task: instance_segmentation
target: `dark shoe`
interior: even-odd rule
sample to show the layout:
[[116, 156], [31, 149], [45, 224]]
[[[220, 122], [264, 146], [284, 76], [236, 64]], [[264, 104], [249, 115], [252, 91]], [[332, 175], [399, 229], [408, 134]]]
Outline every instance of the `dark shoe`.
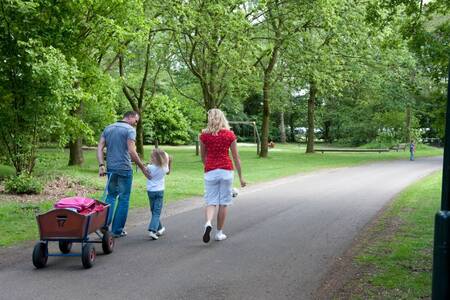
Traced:
[[203, 237], [203, 241], [204, 243], [208, 243], [210, 240], [210, 235], [212, 228], [212, 226], [210, 225], [205, 225], [205, 229]]

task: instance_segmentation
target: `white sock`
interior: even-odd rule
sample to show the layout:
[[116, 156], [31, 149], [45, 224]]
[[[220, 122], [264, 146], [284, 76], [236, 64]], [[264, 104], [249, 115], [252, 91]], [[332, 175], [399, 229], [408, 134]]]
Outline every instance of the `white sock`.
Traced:
[[207, 221], [205, 225], [205, 227], [210, 226], [212, 227], [211, 222], [212, 221]]
[[217, 230], [217, 235], [222, 235], [223, 234], [222, 230]]

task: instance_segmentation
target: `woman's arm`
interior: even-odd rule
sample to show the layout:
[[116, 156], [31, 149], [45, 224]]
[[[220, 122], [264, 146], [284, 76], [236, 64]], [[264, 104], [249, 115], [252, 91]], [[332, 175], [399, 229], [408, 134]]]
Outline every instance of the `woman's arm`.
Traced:
[[168, 158], [168, 172], [165, 174], [169, 175], [171, 171], [172, 167], [172, 156], [171, 156], [167, 154]]
[[245, 187], [246, 185], [246, 183], [243, 178], [241, 168], [240, 158], [238, 153], [236, 139], [231, 145], [231, 151], [235, 167], [238, 173], [239, 178], [241, 185], [241, 187]]
[[206, 162], [206, 155], [207, 153], [205, 145], [200, 140], [200, 151], [201, 159], [204, 166]]

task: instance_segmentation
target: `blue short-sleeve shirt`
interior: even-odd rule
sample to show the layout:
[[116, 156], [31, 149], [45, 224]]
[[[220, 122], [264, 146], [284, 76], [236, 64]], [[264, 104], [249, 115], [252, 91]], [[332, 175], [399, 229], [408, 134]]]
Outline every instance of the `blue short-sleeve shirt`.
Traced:
[[106, 127], [103, 131], [102, 136], [105, 140], [107, 151], [107, 155], [106, 159], [107, 165], [108, 170], [132, 170], [131, 159], [128, 150], [128, 146], [127, 141], [130, 140], [136, 141], [136, 130], [132, 126], [127, 123], [123, 121], [119, 121]]

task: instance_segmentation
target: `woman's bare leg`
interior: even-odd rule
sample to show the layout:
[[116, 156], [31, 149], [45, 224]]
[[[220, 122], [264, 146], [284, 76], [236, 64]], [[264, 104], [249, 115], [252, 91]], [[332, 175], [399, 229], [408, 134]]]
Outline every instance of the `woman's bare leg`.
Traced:
[[217, 217], [217, 229], [221, 231], [224, 225], [227, 213], [227, 206], [223, 205], [219, 205], [219, 207]]

